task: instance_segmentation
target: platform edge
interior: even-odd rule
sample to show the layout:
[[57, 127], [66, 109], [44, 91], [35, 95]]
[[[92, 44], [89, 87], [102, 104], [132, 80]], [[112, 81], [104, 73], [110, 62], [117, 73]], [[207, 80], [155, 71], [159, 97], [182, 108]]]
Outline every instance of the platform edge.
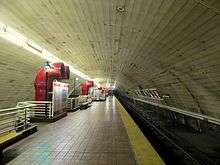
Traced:
[[138, 164], [151, 165], [165, 165], [164, 161], [162, 159], [145, 136], [131, 117], [118, 100], [116, 98], [116, 108], [119, 113], [125, 127], [132, 147], [132, 149], [135, 155], [135, 159], [137, 160]]

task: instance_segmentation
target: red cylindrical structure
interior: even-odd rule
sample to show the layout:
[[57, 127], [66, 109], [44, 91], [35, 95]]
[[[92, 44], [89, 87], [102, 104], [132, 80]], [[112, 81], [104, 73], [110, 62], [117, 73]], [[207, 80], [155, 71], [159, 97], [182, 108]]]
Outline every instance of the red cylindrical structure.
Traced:
[[49, 69], [45, 68], [41, 68], [38, 72], [36, 76], [34, 84], [35, 86], [35, 100], [38, 101], [47, 101], [52, 99], [52, 95], [50, 95], [50, 91], [51, 93], [53, 89], [52, 88], [53, 80], [69, 79], [70, 72], [68, 66], [64, 66], [64, 64], [62, 63], [54, 63]]
[[91, 87], [94, 87], [94, 82], [93, 81], [89, 81], [87, 80], [83, 82], [81, 86], [82, 94], [83, 95], [88, 95], [88, 92]]
[[65, 70], [65, 75], [64, 73], [63, 79], [69, 79], [70, 77], [70, 71], [69, 66], [64, 66]]

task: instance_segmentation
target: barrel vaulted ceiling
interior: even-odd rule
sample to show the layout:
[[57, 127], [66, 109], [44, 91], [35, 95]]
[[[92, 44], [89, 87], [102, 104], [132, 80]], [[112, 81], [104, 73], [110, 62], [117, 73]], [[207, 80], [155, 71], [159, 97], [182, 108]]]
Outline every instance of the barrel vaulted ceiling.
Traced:
[[219, 101], [220, 97], [219, 86], [220, 79], [219, 75], [220, 55], [220, 0], [0, 0], [0, 21], [15, 28], [20, 32], [33, 40], [60, 58], [69, 63], [88, 75], [93, 78], [108, 79], [112, 83], [117, 79], [117, 85], [124, 89], [149, 88], [156, 87], [160, 93], [171, 95], [171, 99], [167, 104], [177, 107], [214, 116], [220, 116], [220, 112], [217, 110], [220, 105]]

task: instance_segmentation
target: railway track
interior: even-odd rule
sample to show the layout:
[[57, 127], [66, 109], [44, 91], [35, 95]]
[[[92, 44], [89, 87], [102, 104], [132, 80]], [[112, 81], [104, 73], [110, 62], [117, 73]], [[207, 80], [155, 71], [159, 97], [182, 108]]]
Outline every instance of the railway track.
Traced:
[[[162, 121], [155, 121], [157, 120], [151, 118], [149, 114], [146, 113], [146, 111], [143, 111], [143, 107], [137, 107], [137, 105], [134, 105], [132, 101], [128, 101], [130, 100], [122, 97], [117, 96], [117, 97], [128, 112], [139, 126], [145, 135], [151, 142], [157, 151], [167, 164], [172, 164], [195, 165], [213, 165], [217, 164], [216, 162], [211, 159], [204, 153], [199, 150], [191, 144], [175, 134], [166, 129], [160, 126]], [[154, 113], [151, 110], [150, 113]]]

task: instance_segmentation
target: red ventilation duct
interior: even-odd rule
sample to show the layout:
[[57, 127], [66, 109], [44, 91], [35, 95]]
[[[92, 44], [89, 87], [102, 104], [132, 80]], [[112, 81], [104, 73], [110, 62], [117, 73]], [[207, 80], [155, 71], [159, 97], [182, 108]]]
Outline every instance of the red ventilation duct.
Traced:
[[83, 95], [88, 95], [88, 92], [91, 87], [94, 87], [94, 82], [92, 81], [87, 81], [87, 80], [83, 82], [81, 86], [82, 94]]
[[50, 64], [49, 68], [44, 67], [39, 70], [36, 76], [34, 84], [35, 88], [35, 100], [38, 101], [47, 101], [52, 100], [52, 94], [51, 94], [53, 89], [52, 88], [53, 80], [69, 79], [70, 73], [69, 66], [64, 66], [64, 64], [62, 63], [55, 63], [51, 65]]
[[70, 71], [69, 66], [64, 66], [65, 70], [65, 75], [64, 73], [63, 79], [69, 79], [70, 77]]

